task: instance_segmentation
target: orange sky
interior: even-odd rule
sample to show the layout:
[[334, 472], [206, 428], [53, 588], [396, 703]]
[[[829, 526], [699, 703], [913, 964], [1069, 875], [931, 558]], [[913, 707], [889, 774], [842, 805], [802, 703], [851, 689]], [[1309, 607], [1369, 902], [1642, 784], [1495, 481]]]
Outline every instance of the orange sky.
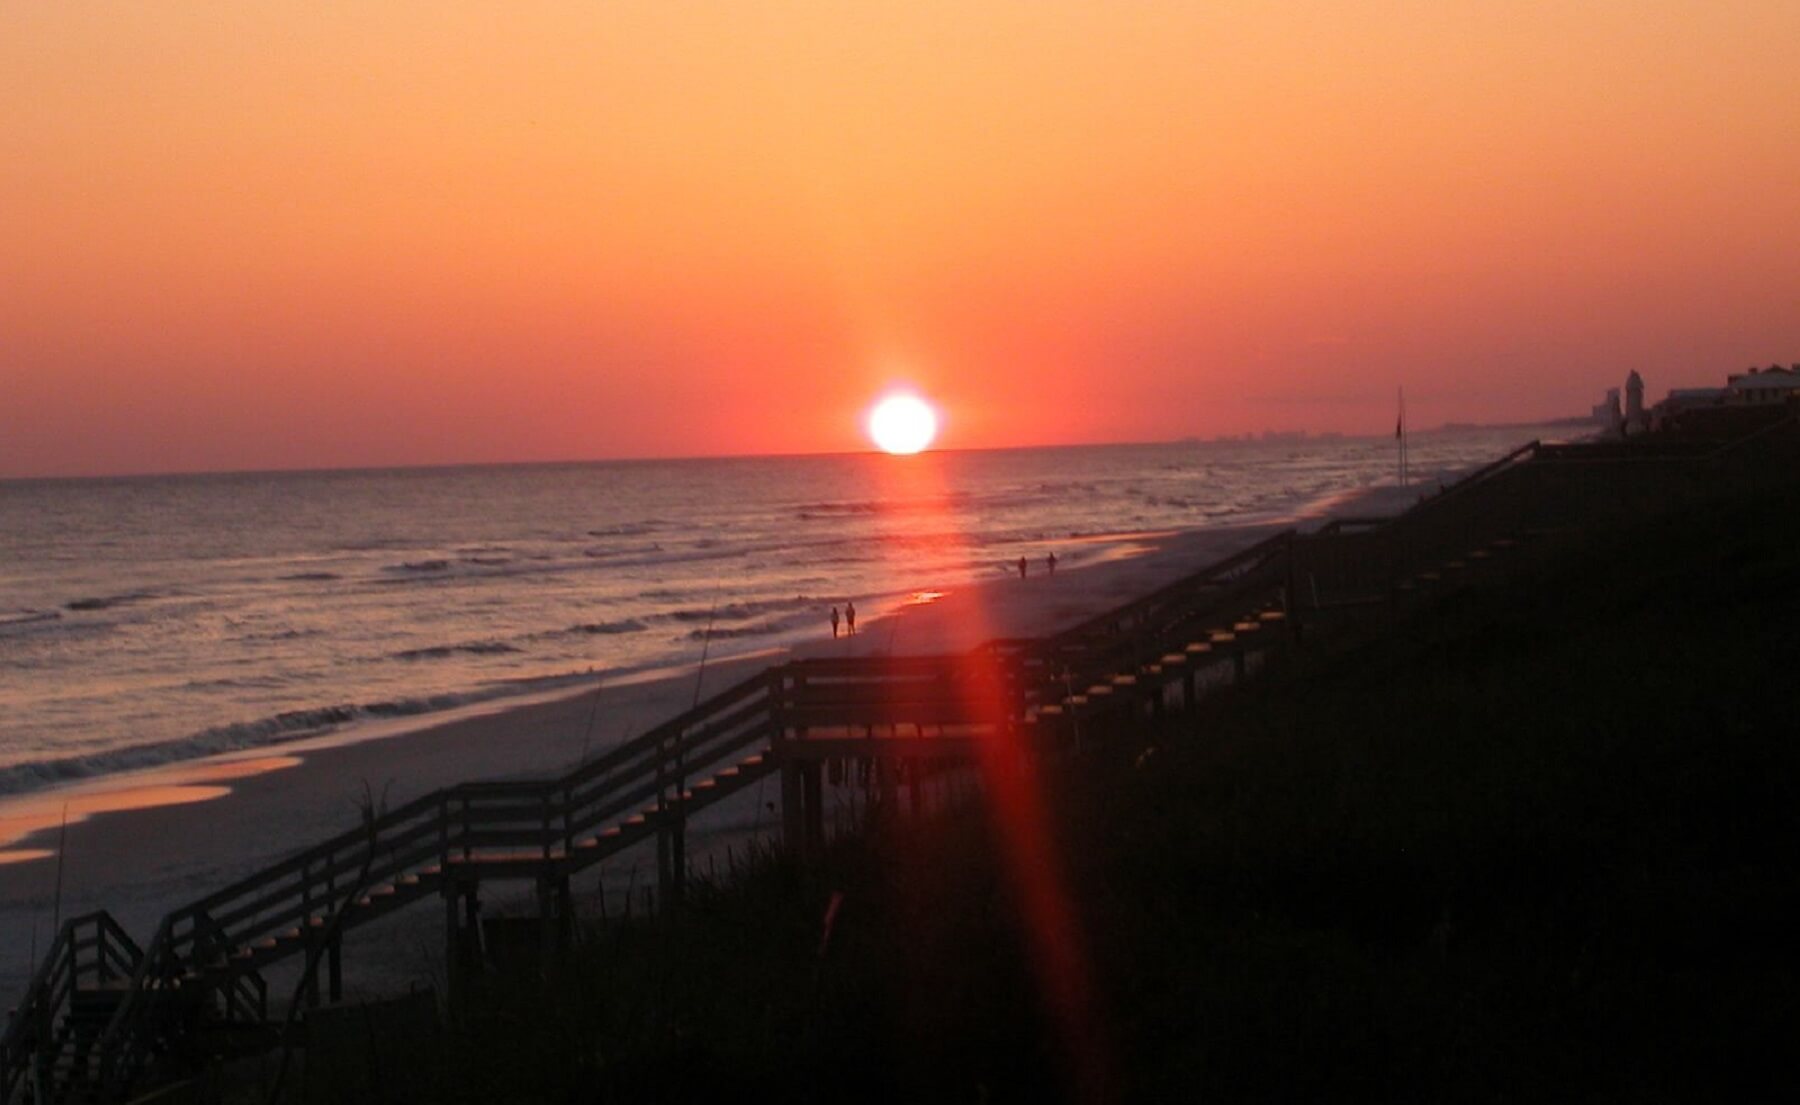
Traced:
[[534, 3], [58, 3], [0, 5], [0, 476], [836, 450], [864, 447], [858, 416], [878, 387], [905, 378], [943, 401], [949, 447], [1141, 439], [1277, 428], [1381, 432], [1402, 382], [1416, 423], [1575, 413], [1636, 367], [1654, 395], [1772, 360], [1800, 361], [1800, 3], [1753, 3], [1004, 3], [979, 0]]

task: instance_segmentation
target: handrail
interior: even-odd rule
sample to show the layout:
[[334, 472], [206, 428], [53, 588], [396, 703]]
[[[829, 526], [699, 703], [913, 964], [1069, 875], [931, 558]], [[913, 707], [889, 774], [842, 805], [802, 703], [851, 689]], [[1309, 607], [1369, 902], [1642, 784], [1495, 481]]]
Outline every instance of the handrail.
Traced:
[[1420, 515], [1466, 493], [1473, 488], [1509, 469], [1517, 463], [1524, 463], [1537, 458], [1545, 447], [1539, 439], [1533, 439], [1502, 456], [1468, 473], [1440, 489], [1438, 493], [1416, 504], [1395, 518], [1396, 523]]
[[1290, 529], [1270, 536], [1199, 571], [1175, 581], [1110, 611], [1089, 618], [1040, 642], [1052, 650], [1067, 642], [1081, 639], [1119, 625], [1140, 614], [1166, 604], [1174, 599], [1190, 596], [1195, 589], [1219, 580], [1240, 567], [1262, 560], [1273, 553], [1284, 551], [1297, 532]]
[[[6, 1100], [34, 1063], [43, 1066], [68, 1042], [57, 1034], [54, 1023], [67, 1012], [84, 976], [93, 974], [101, 982], [131, 974], [143, 957], [140, 948], [108, 912], [100, 910], [65, 920], [35, 973], [12, 1020], [0, 1036], [0, 1100]], [[83, 962], [81, 952], [92, 951], [92, 962]], [[43, 1053], [45, 1043], [53, 1049], [49, 1055]], [[91, 937], [82, 936], [89, 927], [94, 931]]]

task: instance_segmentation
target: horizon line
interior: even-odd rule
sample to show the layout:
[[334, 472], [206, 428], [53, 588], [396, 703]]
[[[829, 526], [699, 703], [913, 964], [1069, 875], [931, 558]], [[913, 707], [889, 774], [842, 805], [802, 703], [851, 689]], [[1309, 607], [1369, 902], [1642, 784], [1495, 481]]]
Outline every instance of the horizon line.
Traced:
[[[378, 464], [331, 464], [311, 466], [140, 470], [14, 475], [0, 475], [0, 484], [204, 477], [261, 476], [451, 470], [477, 468], [575, 466], [579, 465], [677, 463], [738, 460], [765, 460], [860, 456], [885, 457], [891, 456], [874, 447], [860, 450], [824, 450], [805, 452], [685, 454], [516, 460], [480, 460]], [[1266, 428], [1241, 434], [1187, 435], [1172, 438], [1082, 441], [1020, 445], [931, 448], [912, 456], [1023, 451], [1050, 449], [1254, 442], [1265, 435], [1316, 440], [1345, 440], [1382, 439], [1390, 435], [1383, 431], [1354, 433]], [[1579, 416], [1559, 416], [1491, 423], [1449, 421], [1408, 433], [1432, 433], [1452, 429], [1497, 429], [1551, 425], [1584, 420]], [[891, 458], [904, 463], [913, 457], [899, 456]]]

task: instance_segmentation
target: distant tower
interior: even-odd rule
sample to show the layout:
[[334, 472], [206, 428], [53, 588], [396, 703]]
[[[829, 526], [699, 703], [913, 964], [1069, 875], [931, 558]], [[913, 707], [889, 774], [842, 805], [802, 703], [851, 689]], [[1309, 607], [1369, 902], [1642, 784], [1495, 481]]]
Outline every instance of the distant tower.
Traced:
[[1602, 427], [1605, 437], [1616, 438], [1624, 435], [1623, 418], [1620, 406], [1620, 389], [1611, 388], [1606, 391], [1605, 401], [1594, 408], [1593, 419]]
[[1627, 434], [1643, 433], [1648, 427], [1647, 417], [1643, 403], [1644, 384], [1642, 377], [1633, 369], [1628, 375], [1625, 385], [1624, 429]]

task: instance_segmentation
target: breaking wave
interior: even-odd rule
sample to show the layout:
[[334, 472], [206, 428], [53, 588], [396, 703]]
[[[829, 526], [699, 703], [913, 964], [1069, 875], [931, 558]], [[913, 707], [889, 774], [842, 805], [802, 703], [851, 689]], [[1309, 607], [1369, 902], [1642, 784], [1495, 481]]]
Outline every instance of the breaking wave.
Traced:
[[576, 624], [562, 632], [571, 635], [611, 635], [640, 632], [648, 628], [643, 622], [636, 619], [627, 618], [619, 621]]
[[16, 794], [109, 774], [149, 768], [231, 752], [279, 745], [330, 733], [359, 720], [411, 717], [450, 710], [467, 705], [571, 685], [592, 679], [584, 673], [495, 683], [470, 692], [447, 693], [364, 704], [342, 704], [282, 712], [269, 717], [205, 729], [184, 738], [101, 751], [90, 754], [24, 762], [0, 768], [0, 795]]
[[161, 593], [149, 590], [138, 590], [106, 596], [92, 597], [77, 599], [64, 604], [64, 609], [75, 612], [104, 610], [150, 600], [161, 597]]
[[520, 648], [498, 641], [479, 641], [452, 645], [427, 647], [404, 650], [392, 654], [396, 659], [414, 661], [447, 658], [456, 654], [489, 655], [520, 652]]

